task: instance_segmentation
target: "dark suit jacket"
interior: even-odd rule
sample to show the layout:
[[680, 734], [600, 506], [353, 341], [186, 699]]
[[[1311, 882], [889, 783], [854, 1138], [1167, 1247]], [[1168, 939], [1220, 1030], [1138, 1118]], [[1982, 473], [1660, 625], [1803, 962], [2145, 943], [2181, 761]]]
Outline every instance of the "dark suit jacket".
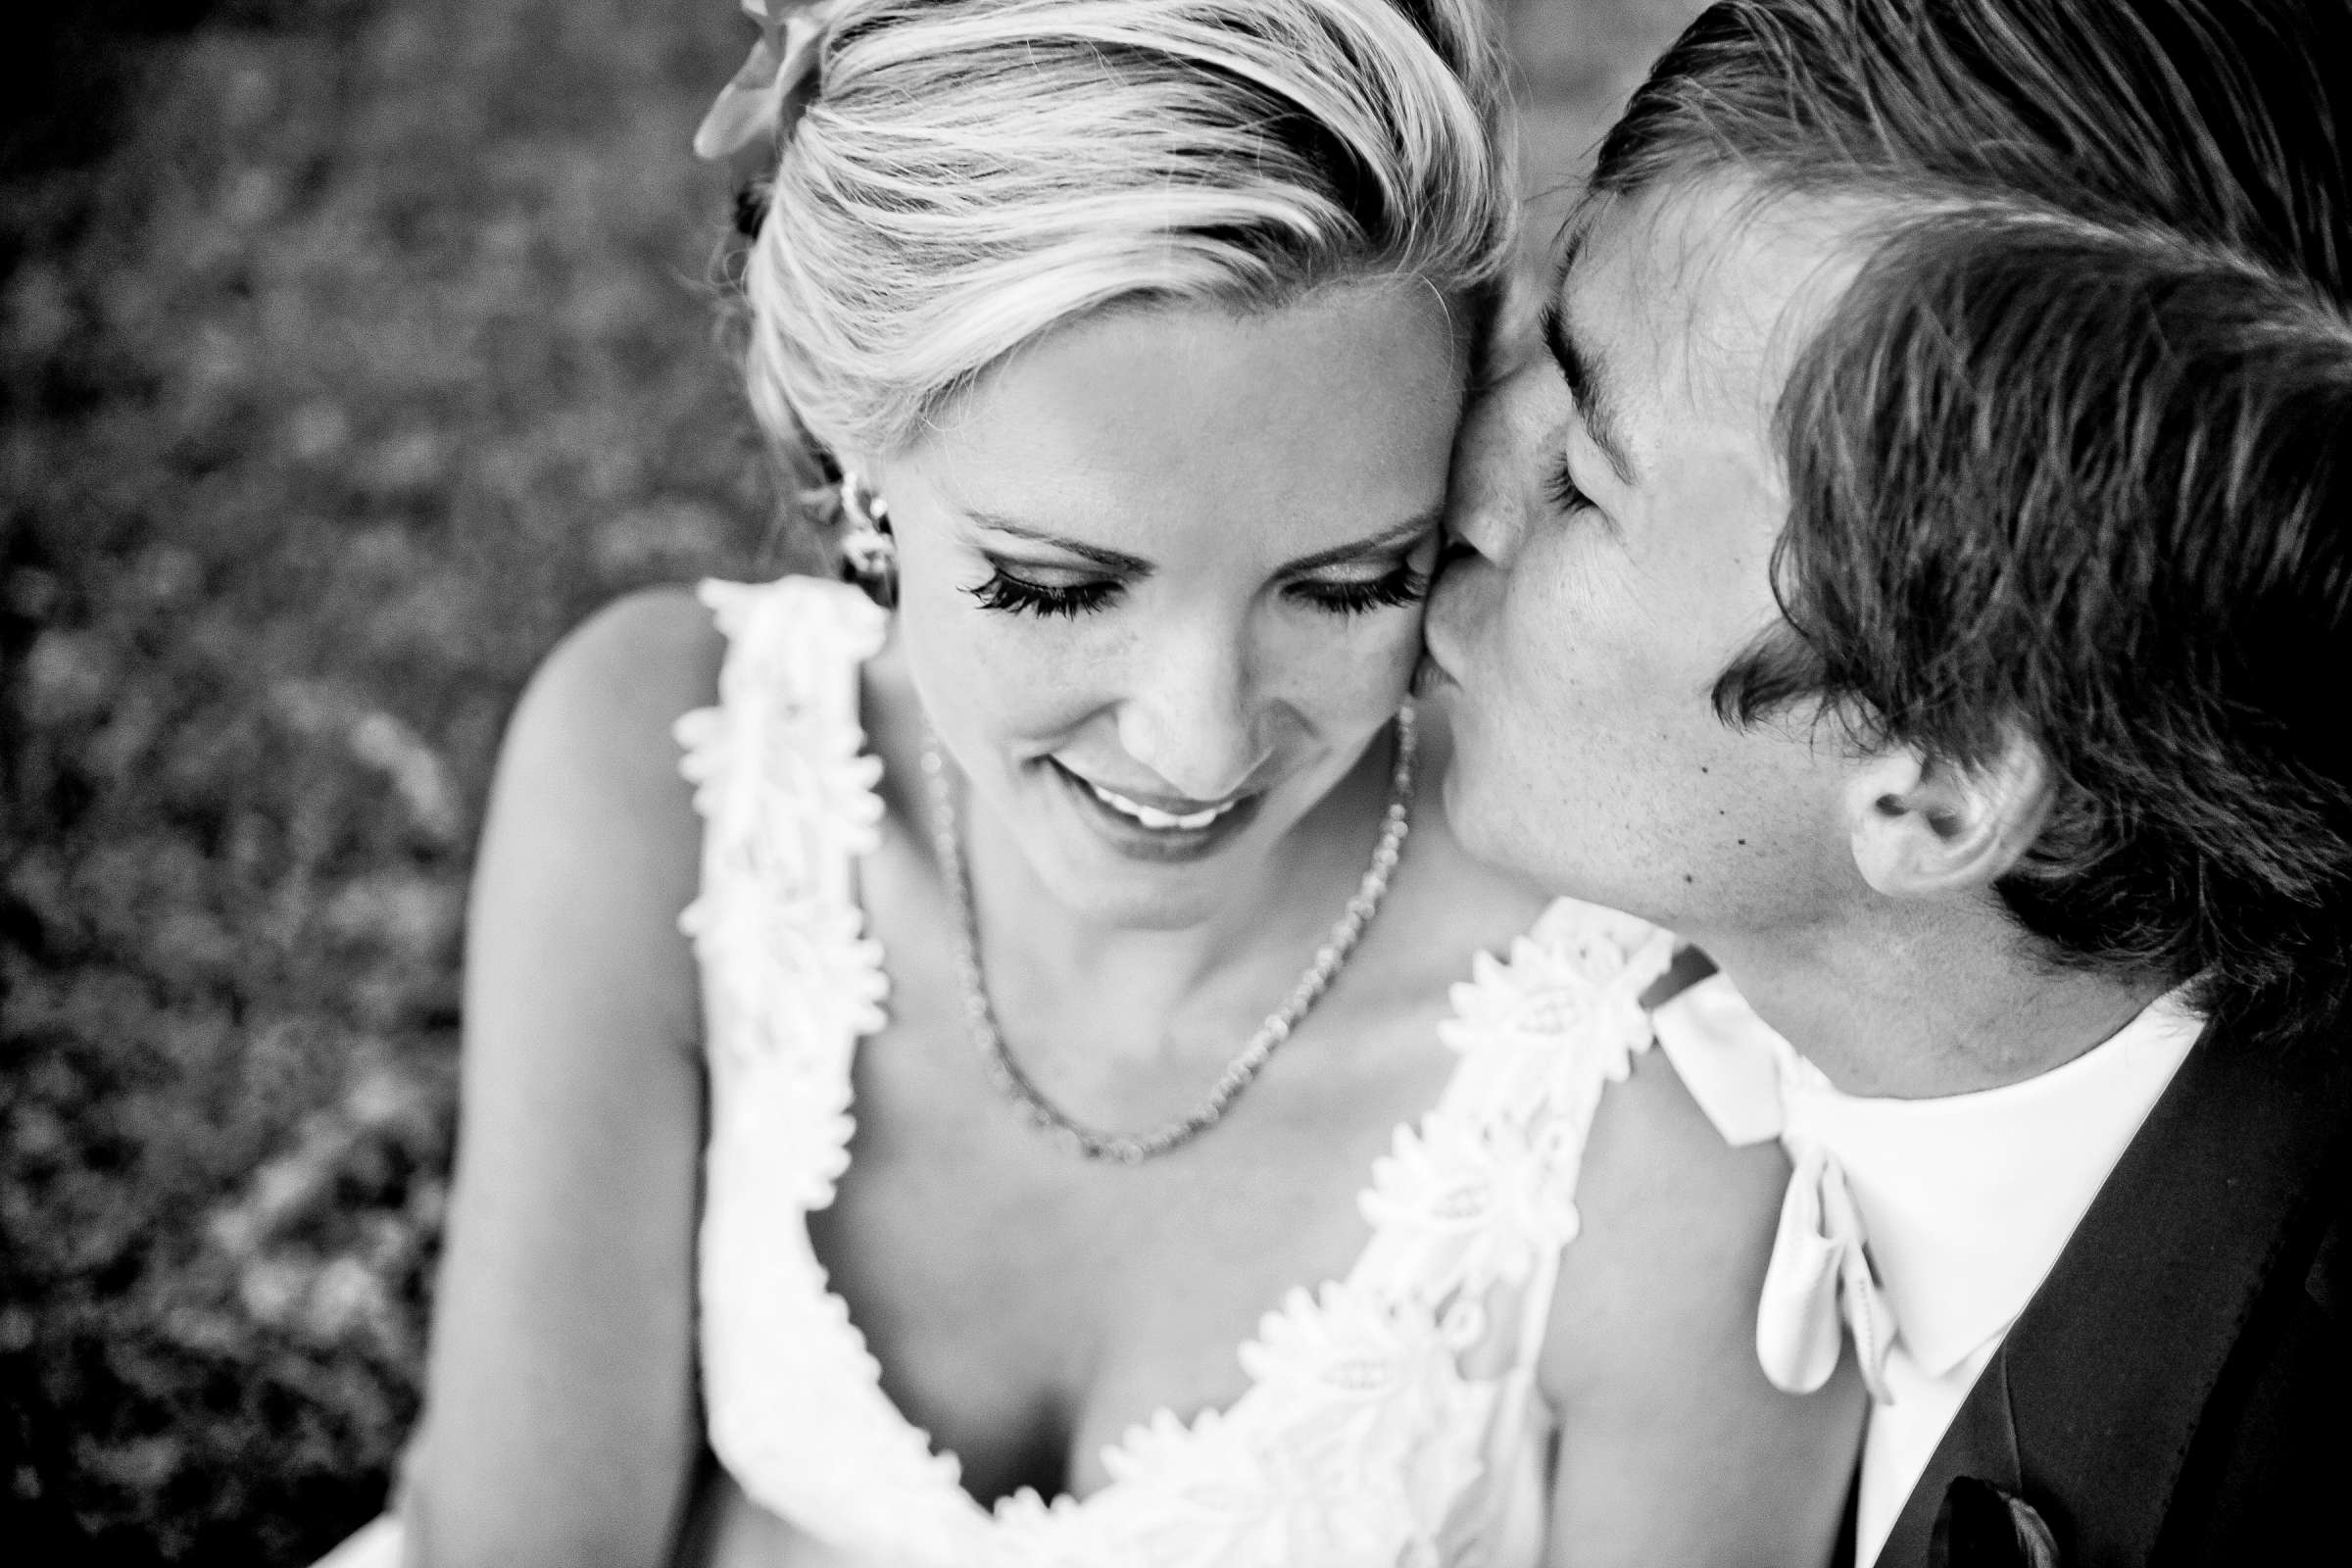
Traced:
[[1963, 1568], [2036, 1561], [2024, 1538], [1968, 1524], [1972, 1499], [2005, 1494], [2037, 1514], [2066, 1568], [2172, 1568], [2187, 1564], [2288, 1564], [2312, 1560], [2309, 1544], [2341, 1537], [2352, 1493], [2352, 1306], [2345, 1254], [2352, 1200], [2352, 1019], [2293, 1037], [2277, 1028], [2209, 1028], [2150, 1114], [2045, 1281], [1975, 1386], [1908, 1501], [1878, 1560], [1882, 1568]]

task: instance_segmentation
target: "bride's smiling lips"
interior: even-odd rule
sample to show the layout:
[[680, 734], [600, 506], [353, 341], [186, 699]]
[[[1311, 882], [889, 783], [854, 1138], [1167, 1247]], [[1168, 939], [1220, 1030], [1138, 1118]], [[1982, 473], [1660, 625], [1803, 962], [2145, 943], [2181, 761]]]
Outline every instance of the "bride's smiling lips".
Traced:
[[1051, 757], [1041, 760], [1078, 814], [1110, 849], [1130, 858], [1165, 862], [1194, 861], [1215, 853], [1253, 822], [1265, 794], [1262, 789], [1235, 793], [1215, 802], [1202, 802], [1147, 790], [1123, 790], [1101, 784]]

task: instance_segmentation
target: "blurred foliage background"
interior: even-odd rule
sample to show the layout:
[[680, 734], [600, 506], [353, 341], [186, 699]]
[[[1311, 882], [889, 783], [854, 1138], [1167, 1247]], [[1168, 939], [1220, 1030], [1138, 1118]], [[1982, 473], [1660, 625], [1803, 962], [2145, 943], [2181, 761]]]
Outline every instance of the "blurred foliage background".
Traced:
[[[720, 338], [712, 270], [732, 193], [685, 148], [694, 122], [748, 47], [749, 26], [721, 0], [84, 0], [78, 7], [10, 8], [0, 35], [0, 1550], [16, 1563], [300, 1565], [375, 1512], [412, 1418], [455, 1112], [458, 948], [468, 857], [504, 714], [535, 660], [592, 606], [644, 582], [778, 570], [771, 486]], [[1544, 228], [1593, 135], [1695, 0], [1501, 0], [1525, 81], [1530, 183]]]

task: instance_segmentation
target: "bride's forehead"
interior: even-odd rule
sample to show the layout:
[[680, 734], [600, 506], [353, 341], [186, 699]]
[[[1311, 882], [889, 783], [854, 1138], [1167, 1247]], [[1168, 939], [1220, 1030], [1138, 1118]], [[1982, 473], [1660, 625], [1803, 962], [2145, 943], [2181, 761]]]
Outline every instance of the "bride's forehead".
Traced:
[[1141, 482], [1133, 469], [1102, 469], [1009, 477], [955, 469], [923, 475], [933, 517], [987, 549], [1004, 548], [1033, 559], [1082, 558], [1120, 570], [1209, 569], [1219, 576], [1259, 574], [1405, 553], [1434, 535], [1444, 516], [1446, 471], [1444, 447], [1439, 447], [1418, 475], [1399, 474], [1391, 482], [1340, 475], [1324, 485], [1312, 469], [1288, 468], [1259, 486], [1228, 466], [1204, 462], [1187, 483]]
[[993, 512], [1225, 510], [1240, 497], [1313, 511], [1348, 509], [1440, 483], [1462, 402], [1463, 355], [1443, 306], [1425, 293], [1397, 287], [1244, 314], [1203, 306], [1161, 306], [1105, 313], [1054, 334], [1008, 360], [956, 404], [905, 458], [926, 482]]
[[1389, 406], [1438, 399], [1458, 387], [1464, 354], [1444, 300], [1407, 280], [1332, 287], [1272, 307], [1240, 309], [1213, 302], [1143, 302], [1095, 311], [1041, 336], [981, 377], [945, 429], [1051, 418], [1079, 425], [1185, 409], [1197, 426], [1250, 429], [1268, 420], [1330, 416], [1335, 405], [1378, 416]]

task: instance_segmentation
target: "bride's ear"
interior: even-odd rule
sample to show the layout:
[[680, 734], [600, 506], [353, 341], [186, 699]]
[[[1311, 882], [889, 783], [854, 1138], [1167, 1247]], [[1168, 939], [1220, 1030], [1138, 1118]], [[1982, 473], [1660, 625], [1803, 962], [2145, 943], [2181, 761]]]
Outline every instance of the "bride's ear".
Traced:
[[1985, 890], [2009, 871], [2030, 848], [2047, 819], [2052, 799], [2048, 767], [2039, 748], [2013, 730], [1993, 756], [1965, 768], [1899, 744], [1862, 760], [1848, 781], [1843, 805], [1857, 869], [1873, 889], [1886, 896], [1916, 898]]

